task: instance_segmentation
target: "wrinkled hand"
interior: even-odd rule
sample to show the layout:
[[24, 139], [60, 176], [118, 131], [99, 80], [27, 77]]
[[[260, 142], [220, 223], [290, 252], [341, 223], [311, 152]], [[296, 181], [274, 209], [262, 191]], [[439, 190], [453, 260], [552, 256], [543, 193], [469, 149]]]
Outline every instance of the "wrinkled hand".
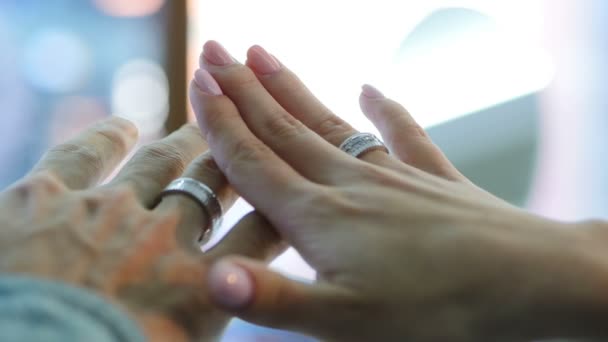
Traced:
[[[371, 87], [365, 87], [359, 101], [364, 113], [379, 128], [393, 155], [371, 150], [360, 161], [335, 148], [355, 131], [318, 101], [292, 73], [260, 47], [250, 48], [246, 65], [239, 64], [217, 42], [206, 43], [191, 89], [192, 103], [215, 160], [236, 190], [264, 215], [318, 273], [317, 283], [307, 284], [291, 280], [269, 271], [265, 266], [245, 258], [226, 258], [213, 266], [209, 279], [212, 298], [221, 308], [256, 323], [306, 332], [320, 337], [345, 341], [474, 341], [548, 337], [581, 333], [579, 321], [598, 323], [596, 313], [607, 308], [605, 297], [606, 269], [597, 257], [600, 245], [590, 245], [584, 234], [564, 228], [572, 225], [553, 222], [522, 211], [480, 190], [459, 173], [404, 109]], [[583, 278], [587, 286], [584, 290], [575, 285]], [[600, 306], [596, 298], [605, 298]]]
[[229, 317], [213, 309], [207, 299], [205, 280], [210, 262], [221, 256], [236, 254], [267, 260], [279, 253], [279, 238], [263, 218], [255, 213], [245, 217], [219, 245], [204, 256], [195, 242], [208, 220], [204, 211], [191, 200], [182, 196], [167, 196], [157, 208], [151, 208], [162, 189], [172, 180], [182, 175], [200, 180], [214, 189], [226, 207], [235, 199], [234, 192], [230, 189], [208, 153], [202, 154], [206, 146], [197, 127], [188, 125], [166, 138], [141, 149], [109, 184], [97, 186], [121, 161], [136, 142], [137, 131], [130, 123], [117, 117], [98, 124], [71, 141], [56, 147], [44, 156], [32, 173], [0, 195], [0, 272], [47, 278], [92, 290], [128, 311], [140, 324], [150, 339], [159, 341], [208, 340], [220, 335]]

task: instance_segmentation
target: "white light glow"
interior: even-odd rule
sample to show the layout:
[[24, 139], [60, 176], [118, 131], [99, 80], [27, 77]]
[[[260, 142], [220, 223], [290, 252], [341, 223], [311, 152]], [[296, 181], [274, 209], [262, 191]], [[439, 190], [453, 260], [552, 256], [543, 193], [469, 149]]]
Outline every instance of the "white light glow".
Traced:
[[82, 39], [73, 33], [56, 30], [45, 30], [34, 36], [28, 43], [25, 50], [24, 68], [27, 79], [33, 85], [42, 90], [54, 93], [65, 93], [79, 89], [85, 82], [90, 74], [91, 64], [91, 55], [89, 49]]
[[[371, 131], [376, 131], [360, 113], [357, 101], [361, 83], [371, 83], [409, 108], [423, 126], [431, 126], [541, 89], [549, 83], [553, 76], [552, 63], [539, 45], [543, 20], [540, 9], [541, 0], [522, 1], [470, 0], [399, 1], [379, 0], [371, 5], [369, 1], [332, 2], [321, 0], [294, 2], [267, 0], [262, 3], [246, 0], [227, 0], [212, 2], [199, 2], [197, 23], [200, 40], [194, 47], [198, 49], [205, 40], [212, 39], [220, 41], [239, 59], [243, 59], [245, 50], [252, 44], [261, 44], [278, 57], [304, 80], [318, 97], [337, 113], [359, 128]], [[446, 42], [434, 47], [435, 53], [401, 59], [397, 58], [402, 42], [428, 15], [443, 8], [452, 6], [468, 8], [484, 14], [497, 24], [493, 32], [479, 32], [461, 36], [458, 41]], [[230, 13], [230, 21], [225, 16], [220, 13]], [[457, 29], [446, 24], [446, 30]]]
[[133, 60], [121, 67], [114, 77], [112, 92], [112, 110], [113, 114], [123, 117], [135, 123], [138, 127], [142, 136], [150, 134], [154, 134], [161, 130], [167, 117], [169, 105], [168, 101], [169, 91], [168, 81], [165, 72], [159, 64], [148, 60]]

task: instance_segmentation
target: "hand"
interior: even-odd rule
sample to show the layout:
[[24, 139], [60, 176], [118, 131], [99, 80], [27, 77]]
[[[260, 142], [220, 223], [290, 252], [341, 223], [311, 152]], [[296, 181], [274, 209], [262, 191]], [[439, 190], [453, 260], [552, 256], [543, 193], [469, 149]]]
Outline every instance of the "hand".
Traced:
[[182, 175], [199, 180], [213, 189], [226, 207], [236, 198], [208, 153], [203, 154], [206, 144], [196, 126], [188, 125], [166, 138], [141, 149], [109, 184], [97, 186], [121, 161], [136, 142], [137, 132], [133, 125], [121, 119], [112, 118], [94, 126], [73, 140], [56, 147], [46, 154], [31, 174], [4, 192], [0, 196], [0, 272], [23, 274], [50, 279], [89, 289], [127, 310], [140, 324], [151, 341], [209, 340], [221, 333], [229, 317], [213, 309], [207, 300], [205, 280], [211, 260], [231, 254], [238, 254], [266, 261], [280, 252], [279, 237], [262, 217], [255, 213], [245, 217], [219, 245], [203, 256], [195, 241], [208, 221], [206, 214], [194, 201], [179, 195], [167, 196], [157, 208], [152, 208], [156, 198], [169, 182]]
[[[368, 86], [359, 99], [364, 112], [379, 129], [394, 155], [372, 150], [359, 161], [334, 147], [356, 131], [325, 108], [288, 69], [258, 46], [249, 50], [247, 65], [238, 64], [216, 41], [206, 43], [191, 89], [191, 101], [214, 158], [235, 189], [264, 215], [318, 273], [317, 283], [307, 284], [288, 279], [247, 258], [233, 257], [217, 262], [209, 273], [210, 295], [220, 308], [256, 323], [304, 332], [325, 338], [349, 341], [473, 341], [549, 337], [595, 332], [602, 327], [597, 312], [606, 313], [606, 265], [579, 230], [564, 229], [571, 226], [541, 218], [513, 207], [474, 186], [453, 167], [406, 110]], [[576, 285], [585, 278], [586, 289]]]

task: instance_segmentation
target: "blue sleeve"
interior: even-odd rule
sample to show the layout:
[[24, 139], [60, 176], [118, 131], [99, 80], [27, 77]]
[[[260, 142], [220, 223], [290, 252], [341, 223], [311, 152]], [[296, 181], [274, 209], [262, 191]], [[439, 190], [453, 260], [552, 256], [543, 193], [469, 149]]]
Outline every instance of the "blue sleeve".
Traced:
[[145, 340], [134, 321], [124, 313], [103, 299], [88, 291], [66, 285], [45, 280], [24, 277], [0, 276], [0, 341], [5, 342], [59, 342], [76, 341], [99, 342], [137, 342]]

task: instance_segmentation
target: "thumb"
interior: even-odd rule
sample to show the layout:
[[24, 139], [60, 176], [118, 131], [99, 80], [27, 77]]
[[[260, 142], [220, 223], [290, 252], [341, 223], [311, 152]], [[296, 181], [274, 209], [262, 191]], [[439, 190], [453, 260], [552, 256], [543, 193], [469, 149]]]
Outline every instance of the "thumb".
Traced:
[[279, 329], [296, 331], [320, 337], [328, 337], [345, 323], [345, 319], [351, 318], [352, 314], [341, 314], [342, 310], [352, 310], [356, 307], [354, 297], [351, 292], [328, 284], [309, 284], [290, 279], [269, 269], [262, 263], [240, 257], [227, 257], [215, 263], [210, 269], [208, 278], [210, 300], [220, 309], [252, 323]]

